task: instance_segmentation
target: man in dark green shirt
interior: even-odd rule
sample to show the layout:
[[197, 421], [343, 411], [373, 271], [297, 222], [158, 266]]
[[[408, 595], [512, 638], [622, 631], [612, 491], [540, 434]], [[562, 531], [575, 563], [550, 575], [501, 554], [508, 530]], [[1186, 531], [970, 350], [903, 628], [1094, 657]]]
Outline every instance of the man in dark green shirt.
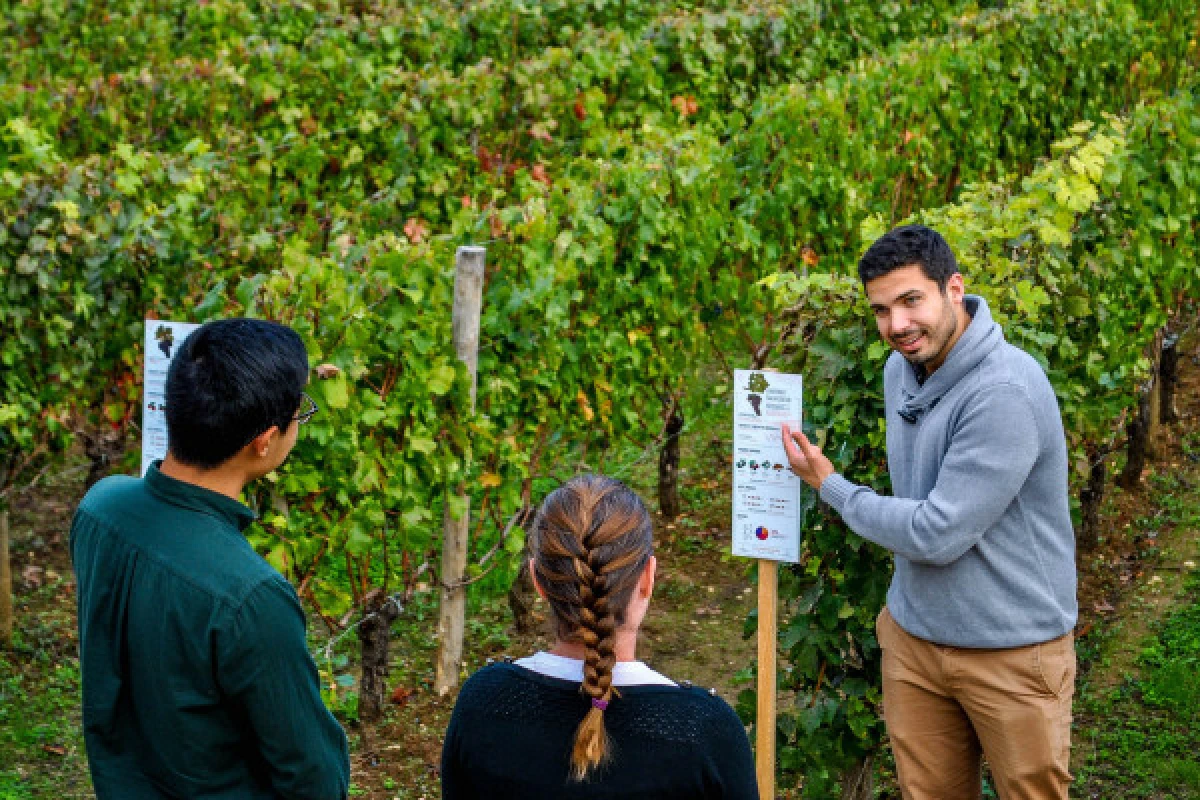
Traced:
[[166, 798], [295, 798], [341, 800], [348, 793], [349, 765], [345, 733], [322, 703], [316, 667], [306, 648], [304, 615], [292, 586], [252, 549], [241, 533], [256, 517], [238, 498], [246, 484], [278, 468], [296, 441], [298, 424], [317, 410], [303, 390], [308, 378], [307, 354], [299, 337], [288, 328], [261, 320], [215, 321], [199, 328], [181, 344], [167, 374], [168, 455], [140, 480], [119, 475], [99, 482], [82, 501], [71, 529], [71, 551], [77, 577], [85, 739], [95, 790], [100, 799], [136, 800]]

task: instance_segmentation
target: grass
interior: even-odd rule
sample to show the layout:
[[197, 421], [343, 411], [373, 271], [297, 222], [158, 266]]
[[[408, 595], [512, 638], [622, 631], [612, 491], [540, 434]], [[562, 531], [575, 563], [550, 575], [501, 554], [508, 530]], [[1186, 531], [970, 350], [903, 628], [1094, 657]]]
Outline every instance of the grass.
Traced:
[[1194, 575], [1185, 587], [1185, 605], [1169, 615], [1145, 643], [1137, 660], [1137, 671], [1116, 687], [1096, 693], [1082, 692], [1078, 711], [1104, 723], [1089, 729], [1087, 738], [1076, 743], [1089, 751], [1085, 767], [1079, 771], [1077, 786], [1084, 797], [1162, 798], [1200, 798], [1200, 729], [1193, 726], [1200, 712], [1200, 580]]
[[1200, 469], [1193, 466], [1200, 456], [1200, 431], [1192, 431], [1180, 441], [1181, 458], [1178, 468], [1151, 476], [1149, 489], [1155, 497], [1156, 513], [1135, 520], [1135, 535], [1142, 538], [1141, 556], [1160, 565], [1147, 570], [1138, 592], [1125, 603], [1121, 616], [1081, 643], [1080, 660], [1093, 666], [1080, 685], [1076, 704], [1077, 796], [1089, 798], [1148, 798], [1172, 800], [1200, 797], [1200, 729], [1193, 726], [1200, 717], [1200, 574], [1194, 572], [1200, 528]]
[[[74, 618], [69, 614], [51, 607], [23, 613], [11, 650], [0, 652], [0, 800], [23, 800], [34, 798], [72, 798], [92, 796], [83, 744], [79, 703], [79, 667], [74, 645]], [[53, 602], [58, 586], [46, 586], [30, 597], [30, 606]]]

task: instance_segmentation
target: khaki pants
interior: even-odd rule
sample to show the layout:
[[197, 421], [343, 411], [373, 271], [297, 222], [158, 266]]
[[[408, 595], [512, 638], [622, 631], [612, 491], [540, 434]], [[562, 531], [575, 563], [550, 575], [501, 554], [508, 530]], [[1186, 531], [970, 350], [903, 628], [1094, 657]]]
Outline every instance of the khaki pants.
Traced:
[[1076, 667], [1073, 637], [1070, 633], [1045, 643], [1009, 649], [964, 649], [938, 645], [912, 636], [899, 627], [885, 607], [877, 621], [877, 634], [882, 650], [884, 717], [894, 753], [900, 787], [905, 800], [968, 800], [981, 797], [981, 755], [987, 758], [1000, 800], [1066, 799], [1072, 776], [1069, 771], [1071, 712]]

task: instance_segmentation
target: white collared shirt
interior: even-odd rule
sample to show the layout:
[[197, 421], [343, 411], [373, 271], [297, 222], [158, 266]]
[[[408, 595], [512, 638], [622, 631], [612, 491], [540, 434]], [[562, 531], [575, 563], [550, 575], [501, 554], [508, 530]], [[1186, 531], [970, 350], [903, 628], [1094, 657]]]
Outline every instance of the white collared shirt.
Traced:
[[[542, 651], [532, 655], [515, 661], [516, 665], [546, 676], [574, 682], [582, 682], [584, 662], [578, 659], [569, 658]], [[677, 686], [675, 682], [650, 668], [640, 660], [630, 662], [618, 662], [613, 666], [613, 686], [658, 685]]]

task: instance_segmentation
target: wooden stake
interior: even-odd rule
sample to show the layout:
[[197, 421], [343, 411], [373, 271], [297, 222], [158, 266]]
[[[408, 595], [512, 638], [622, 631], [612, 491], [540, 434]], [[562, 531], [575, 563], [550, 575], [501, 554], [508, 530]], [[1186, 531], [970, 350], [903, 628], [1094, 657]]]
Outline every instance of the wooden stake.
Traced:
[[7, 647], [11, 645], [13, 629], [13, 602], [9, 544], [9, 519], [7, 510], [0, 510], [0, 646]]
[[776, 684], [778, 562], [760, 559], [758, 563], [758, 629], [757, 634], [758, 668], [756, 741], [756, 769], [760, 800], [775, 800]]
[[[447, 492], [443, 525], [443, 552], [440, 577], [442, 584], [438, 629], [440, 647], [435, 673], [435, 691], [441, 697], [458, 685], [464, 638], [466, 595], [464, 580], [466, 568], [469, 522], [469, 497], [461, 484], [452, 492]], [[454, 345], [458, 358], [466, 364], [471, 377], [470, 412], [474, 411], [476, 397], [478, 352], [486, 250], [482, 247], [459, 247], [456, 253], [456, 273], [452, 322]], [[463, 512], [457, 519], [451, 512], [452, 505], [458, 505]]]

